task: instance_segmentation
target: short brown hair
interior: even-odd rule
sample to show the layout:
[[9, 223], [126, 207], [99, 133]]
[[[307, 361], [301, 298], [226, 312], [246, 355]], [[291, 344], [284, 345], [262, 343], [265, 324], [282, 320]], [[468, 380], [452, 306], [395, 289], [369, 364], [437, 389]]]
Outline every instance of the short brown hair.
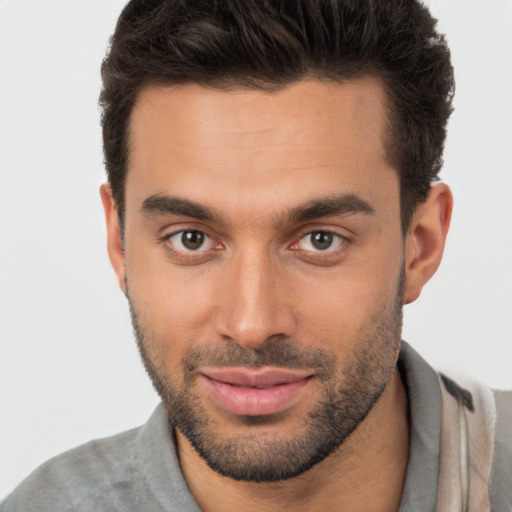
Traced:
[[102, 67], [103, 88], [100, 95], [105, 163], [121, 223], [124, 217], [124, 192], [129, 153], [128, 129], [131, 112], [141, 89], [149, 85], [171, 85], [193, 83], [224, 89], [239, 87], [274, 90], [305, 78], [331, 79], [338, 81], [368, 75], [382, 78], [389, 100], [389, 134], [387, 142], [388, 155], [399, 173], [401, 185], [401, 206], [402, 228], [406, 229], [416, 206], [424, 200], [442, 165], [442, 153], [454, 89], [454, 80], [449, 51], [443, 36], [436, 31], [436, 21], [418, 0], [131, 0], [122, 11]]

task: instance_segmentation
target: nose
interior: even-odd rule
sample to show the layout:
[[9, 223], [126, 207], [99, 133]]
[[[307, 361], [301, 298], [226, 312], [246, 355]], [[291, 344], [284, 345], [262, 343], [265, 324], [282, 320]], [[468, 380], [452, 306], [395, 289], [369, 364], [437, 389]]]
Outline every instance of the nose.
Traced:
[[291, 304], [291, 294], [284, 275], [284, 271], [279, 269], [279, 263], [272, 260], [272, 256], [265, 254], [258, 254], [254, 251], [247, 251], [244, 255], [236, 256], [225, 268], [221, 287], [217, 299], [217, 308], [214, 319], [214, 328], [221, 337], [234, 341], [246, 349], [257, 349], [268, 340], [274, 338], [287, 338], [294, 334], [296, 327], [296, 321]]

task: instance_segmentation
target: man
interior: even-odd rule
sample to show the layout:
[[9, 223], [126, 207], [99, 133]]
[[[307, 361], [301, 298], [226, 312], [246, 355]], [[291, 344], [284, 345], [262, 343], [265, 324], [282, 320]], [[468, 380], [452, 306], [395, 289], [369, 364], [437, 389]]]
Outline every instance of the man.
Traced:
[[415, 300], [440, 263], [453, 203], [448, 186], [436, 182], [454, 86], [449, 52], [428, 11], [417, 2], [386, 1], [217, 2], [134, 0], [122, 12], [103, 70], [103, 127], [108, 183], [100, 189], [106, 216], [110, 259], [129, 304], [142, 359], [163, 402], [144, 427], [78, 448], [43, 465], [3, 502], [2, 510], [351, 510], [509, 510], [512, 504], [511, 396], [471, 385], [469, 389], [435, 373], [401, 338], [401, 306]]

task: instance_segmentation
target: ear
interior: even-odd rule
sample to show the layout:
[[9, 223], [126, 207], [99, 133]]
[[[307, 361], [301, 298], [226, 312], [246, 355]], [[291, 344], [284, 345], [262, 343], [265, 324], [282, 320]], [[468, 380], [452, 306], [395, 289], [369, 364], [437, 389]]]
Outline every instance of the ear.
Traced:
[[112, 194], [110, 184], [106, 183], [100, 186], [100, 194], [103, 205], [105, 215], [107, 232], [107, 248], [111, 264], [117, 276], [120, 288], [125, 294], [125, 277], [126, 273], [125, 268], [125, 258], [120, 225], [116, 206]]
[[436, 271], [441, 261], [451, 218], [453, 203], [452, 195], [448, 186], [441, 182], [432, 186], [425, 201], [419, 206], [413, 216], [410, 227], [406, 235], [405, 252], [405, 274], [406, 278], [403, 299], [404, 305], [416, 300], [419, 296], [423, 287]]

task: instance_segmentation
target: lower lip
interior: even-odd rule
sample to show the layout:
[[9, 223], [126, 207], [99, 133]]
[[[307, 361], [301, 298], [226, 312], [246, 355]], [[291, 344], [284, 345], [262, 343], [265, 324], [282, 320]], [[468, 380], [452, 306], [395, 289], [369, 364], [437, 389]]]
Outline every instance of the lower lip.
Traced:
[[282, 411], [291, 405], [301, 392], [307, 387], [310, 382], [311, 378], [305, 378], [297, 381], [281, 384], [267, 388], [248, 388], [225, 383], [204, 376], [207, 384], [212, 393], [223, 408], [232, 413], [239, 415], [253, 416], [274, 414]]

